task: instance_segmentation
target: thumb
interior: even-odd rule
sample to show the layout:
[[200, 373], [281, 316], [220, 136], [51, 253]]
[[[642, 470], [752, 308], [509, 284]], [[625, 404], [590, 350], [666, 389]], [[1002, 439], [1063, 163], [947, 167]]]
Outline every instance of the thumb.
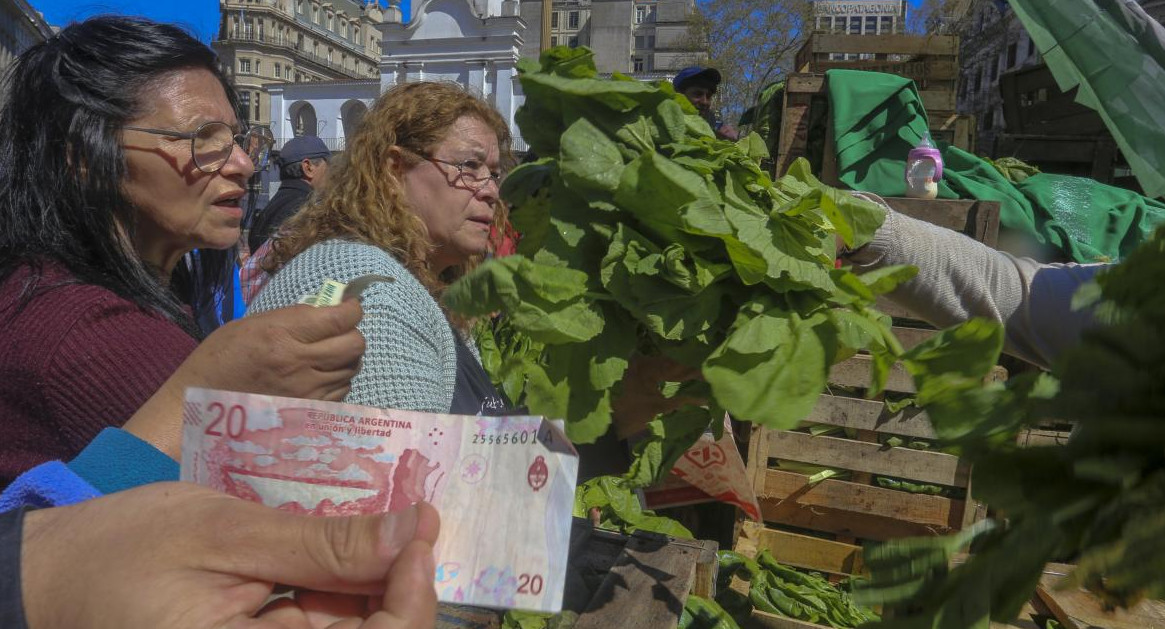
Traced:
[[389, 573], [381, 610], [371, 616], [361, 625], [359, 629], [415, 629], [434, 626], [437, 612], [437, 598], [434, 585], [435, 567], [432, 546], [424, 541], [413, 541], [403, 549]]
[[308, 344], [342, 335], [354, 329], [363, 317], [363, 310], [359, 300], [351, 299], [334, 306], [315, 307], [304, 305], [291, 306], [265, 313], [280, 322], [296, 340]]
[[433, 545], [439, 532], [439, 517], [435, 509], [424, 502], [401, 511], [377, 516], [325, 517], [298, 515], [254, 505], [262, 509], [263, 517], [229, 518], [238, 524], [229, 539], [230, 551], [225, 554], [252, 579], [329, 592], [369, 594], [384, 592], [384, 576], [396, 559], [411, 542], [418, 541]]

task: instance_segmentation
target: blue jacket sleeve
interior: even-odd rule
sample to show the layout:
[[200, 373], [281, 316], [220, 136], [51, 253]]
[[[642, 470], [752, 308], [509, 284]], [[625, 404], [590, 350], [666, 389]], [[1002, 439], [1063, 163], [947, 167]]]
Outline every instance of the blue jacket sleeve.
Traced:
[[53, 461], [38, 466], [18, 477], [0, 496], [0, 513], [24, 506], [43, 508], [69, 505], [107, 494], [155, 482], [179, 480], [178, 463], [148, 443], [121, 429], [106, 428], [69, 464]]

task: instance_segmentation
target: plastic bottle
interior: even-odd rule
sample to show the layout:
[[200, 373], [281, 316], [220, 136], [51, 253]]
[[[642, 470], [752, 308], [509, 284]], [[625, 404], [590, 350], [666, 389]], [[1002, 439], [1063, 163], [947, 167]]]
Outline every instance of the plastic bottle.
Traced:
[[905, 176], [907, 186], [906, 197], [925, 199], [936, 199], [938, 192], [938, 183], [942, 177], [943, 162], [941, 154], [931, 141], [929, 134], [925, 134], [920, 143], [909, 152], [906, 165]]

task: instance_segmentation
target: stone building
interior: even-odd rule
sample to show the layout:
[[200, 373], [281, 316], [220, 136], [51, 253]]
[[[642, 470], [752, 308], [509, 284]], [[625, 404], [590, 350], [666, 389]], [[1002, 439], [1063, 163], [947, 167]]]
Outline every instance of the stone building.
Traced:
[[[688, 20], [695, 7], [694, 0], [554, 0], [551, 18], [551, 45], [586, 46], [594, 50], [596, 66], [601, 73], [618, 72], [637, 75], [667, 74], [693, 63], [695, 58], [688, 44]], [[542, 0], [520, 0], [520, 14], [527, 26], [527, 34], [521, 52], [522, 56], [536, 57], [539, 53], [542, 19]]]
[[[380, 43], [381, 35], [378, 29], [385, 15], [378, 2], [353, 0], [220, 0], [220, 29], [212, 46], [219, 55], [225, 71], [238, 91], [246, 118], [253, 124], [272, 125], [270, 95], [265, 85], [276, 83], [302, 83], [322, 81], [352, 81], [379, 77]], [[296, 129], [301, 134], [310, 134], [322, 137], [340, 137], [331, 120], [317, 120], [318, 129]]]
[[[908, 6], [907, 0], [814, 0], [813, 5], [814, 30], [839, 34], [864, 35], [896, 34], [905, 32]], [[829, 58], [836, 60], [853, 60], [863, 56], [858, 54], [832, 53]]]
[[[52, 29], [38, 12], [25, 0], [0, 0], [0, 76], [3, 76], [7, 69], [19, 54], [34, 44], [45, 40], [52, 35]], [[0, 99], [6, 87], [0, 85]]]

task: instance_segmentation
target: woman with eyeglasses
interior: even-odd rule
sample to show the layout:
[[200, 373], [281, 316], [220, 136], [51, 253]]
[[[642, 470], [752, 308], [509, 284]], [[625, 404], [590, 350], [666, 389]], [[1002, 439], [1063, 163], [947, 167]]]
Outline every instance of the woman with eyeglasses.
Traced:
[[[163, 422], [137, 431], [175, 457], [184, 386], [205, 386], [300, 397], [343, 398], [364, 346], [355, 327], [359, 308], [334, 321], [317, 321], [311, 335], [296, 327], [305, 316], [284, 314], [265, 321], [231, 323], [210, 336], [219, 340], [190, 357], [203, 336], [193, 316], [202, 307], [191, 295], [215, 295], [217, 275], [205, 265], [215, 251], [233, 247], [238, 240], [247, 180], [266, 157], [272, 141], [268, 130], [246, 127], [236, 114], [236, 99], [210, 49], [177, 27], [134, 18], [100, 17], [71, 25], [21, 55], [9, 73], [5, 103], [0, 111], [0, 446], [0, 490], [22, 472], [46, 461], [71, 459], [106, 428], [121, 426], [148, 401], [175, 412], [153, 412]], [[193, 264], [186, 255], [196, 249], [202, 256]]]
[[332, 172], [324, 195], [286, 222], [261, 265], [274, 274], [252, 303], [249, 314], [291, 304], [329, 279], [346, 282], [369, 273], [392, 277], [394, 281], [375, 284], [363, 294], [364, 317], [359, 327], [368, 343], [360, 373], [354, 378], [347, 402], [388, 408], [462, 414], [488, 414], [504, 411], [504, 402], [492, 386], [466, 336], [465, 323], [446, 314], [437, 301], [445, 287], [473, 267], [491, 251], [491, 229], [504, 225], [506, 211], [499, 198], [499, 180], [509, 154], [510, 133], [507, 124], [491, 106], [453, 83], [416, 82], [397, 85], [378, 98]]

